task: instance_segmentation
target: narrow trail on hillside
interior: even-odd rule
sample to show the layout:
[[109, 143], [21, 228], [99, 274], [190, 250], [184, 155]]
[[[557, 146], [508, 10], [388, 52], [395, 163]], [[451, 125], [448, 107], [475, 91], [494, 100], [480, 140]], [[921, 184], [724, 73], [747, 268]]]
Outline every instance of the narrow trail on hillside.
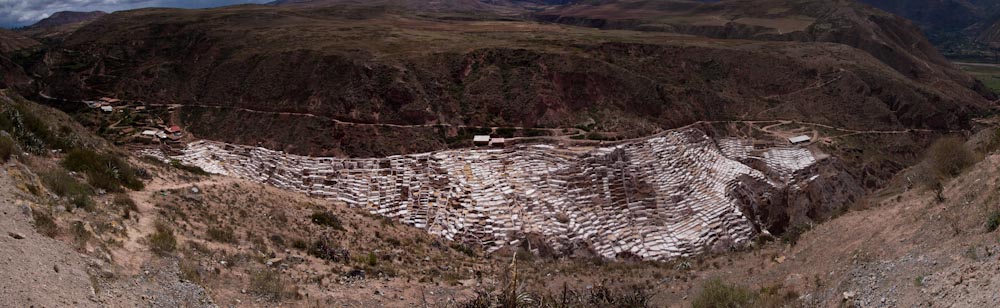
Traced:
[[155, 194], [164, 191], [215, 185], [224, 185], [239, 181], [241, 179], [223, 176], [211, 176], [195, 182], [178, 182], [156, 179], [148, 183], [145, 189], [140, 191], [133, 191], [128, 193], [135, 203], [137, 208], [137, 219], [135, 223], [129, 226], [126, 230], [127, 239], [122, 246], [129, 256], [121, 261], [133, 268], [138, 268], [146, 256], [143, 252], [149, 252], [149, 247], [143, 241], [156, 231], [155, 212], [159, 209], [152, 200]]

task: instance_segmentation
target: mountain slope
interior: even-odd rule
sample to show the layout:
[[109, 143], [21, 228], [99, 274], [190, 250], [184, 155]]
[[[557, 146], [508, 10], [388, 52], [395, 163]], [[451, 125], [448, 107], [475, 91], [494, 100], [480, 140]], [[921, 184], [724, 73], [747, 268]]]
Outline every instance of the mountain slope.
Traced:
[[4, 54], [8, 54], [15, 51], [27, 48], [33, 47], [39, 44], [38, 42], [14, 32], [4, 29], [0, 29], [0, 53]]
[[21, 34], [38, 39], [49, 38], [60, 38], [65, 36], [85, 25], [109, 13], [101, 11], [85, 12], [65, 11], [54, 13], [48, 17], [28, 27], [18, 30]]
[[20, 65], [12, 59], [15, 55], [24, 50], [37, 47], [40, 43], [30, 38], [22, 36], [17, 33], [0, 28], [0, 89], [28, 84], [31, 80]]
[[661, 1], [634, 0], [630, 1], [606, 1], [595, 4], [578, 4], [538, 13], [538, 18], [561, 23], [580, 24], [605, 28], [616, 28], [676, 32], [718, 38], [841, 43], [863, 50], [907, 76], [934, 87], [967, 103], [982, 102], [981, 96], [993, 97], [986, 88], [951, 65], [921, 34], [920, 30], [904, 19], [848, 1], [794, 1], [782, 0], [760, 1], [725, 1], [714, 3], [699, 3], [684, 1]]
[[[900, 20], [850, 7], [840, 9], [811, 2], [768, 2], [779, 17], [766, 20], [768, 9], [756, 9], [741, 0], [707, 6], [678, 2], [635, 2], [654, 9], [615, 11], [602, 6], [577, 5], [544, 12], [549, 20], [592, 26], [581, 21], [596, 20], [594, 9], [608, 14], [604, 28], [650, 29], [646, 25], [613, 18], [615, 13], [661, 19], [657, 30], [676, 32], [608, 30], [516, 20], [498, 20], [459, 12], [437, 15], [369, 5], [309, 6], [244, 6], [203, 10], [150, 9], [115, 13], [85, 26], [66, 39], [44, 67], [46, 93], [79, 99], [111, 95], [157, 103], [185, 105], [187, 124], [196, 134], [218, 140], [265, 145], [298, 153], [371, 156], [443, 149], [456, 130], [431, 125], [554, 127], [590, 126], [595, 130], [633, 137], [702, 120], [762, 119], [797, 119], [851, 128], [921, 128], [952, 129], [966, 126], [968, 113], [988, 106], [980, 84], [949, 66], [917, 32]], [[695, 12], [693, 19], [724, 15], [746, 10], [742, 23], [709, 25], [694, 20], [671, 25], [677, 14]], [[363, 135], [393, 136], [391, 140], [372, 138], [349, 139], [365, 126], [332, 124], [332, 120], [360, 124], [383, 123], [404, 126], [381, 126]], [[290, 138], [308, 130], [323, 138]], [[218, 130], [219, 121], [243, 123]], [[238, 127], [258, 127], [264, 130], [252, 133]], [[392, 140], [415, 141], [409, 146]]]
[[912, 20], [919, 25], [933, 43], [946, 55], [952, 58], [968, 60], [989, 61], [994, 60], [993, 54], [989, 49], [991, 44], [995, 45], [998, 41], [995, 28], [1000, 14], [1000, 2], [993, 0], [920, 0], [915, 1], [895, 0], [864, 0], [862, 1], [880, 9], [893, 13]]
[[32, 29], [57, 27], [88, 22], [92, 21], [105, 15], [108, 13], [101, 11], [83, 12], [65, 11], [60, 11], [53, 14], [46, 18], [41, 20], [27, 28]]

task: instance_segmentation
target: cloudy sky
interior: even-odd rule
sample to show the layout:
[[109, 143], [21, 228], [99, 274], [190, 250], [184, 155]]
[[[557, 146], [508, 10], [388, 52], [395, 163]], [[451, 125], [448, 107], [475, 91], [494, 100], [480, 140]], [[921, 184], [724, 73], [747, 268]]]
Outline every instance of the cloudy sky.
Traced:
[[109, 12], [147, 7], [203, 8], [245, 3], [262, 3], [269, 2], [273, 0], [0, 0], [0, 27], [8, 28], [29, 25], [58, 11], [104, 11]]

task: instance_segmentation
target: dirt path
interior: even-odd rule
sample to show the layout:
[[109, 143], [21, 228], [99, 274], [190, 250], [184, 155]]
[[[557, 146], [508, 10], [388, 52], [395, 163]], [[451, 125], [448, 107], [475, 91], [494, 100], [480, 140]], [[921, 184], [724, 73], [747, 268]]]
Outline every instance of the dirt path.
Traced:
[[123, 244], [124, 251], [117, 258], [122, 264], [132, 269], [138, 269], [148, 257], [148, 246], [142, 241], [155, 232], [156, 222], [154, 218], [158, 209], [152, 200], [154, 195], [163, 191], [215, 185], [224, 185], [239, 181], [239, 179], [222, 176], [211, 176], [196, 182], [176, 182], [157, 178], [149, 183], [144, 190], [130, 192], [129, 196], [135, 201], [137, 208], [137, 221], [127, 229], [126, 233], [128, 238]]
[[953, 64], [959, 65], [976, 66], [989, 67], [996, 68], [1000, 68], [1000, 64], [987, 63], [983, 63], [963, 62], [953, 62]]

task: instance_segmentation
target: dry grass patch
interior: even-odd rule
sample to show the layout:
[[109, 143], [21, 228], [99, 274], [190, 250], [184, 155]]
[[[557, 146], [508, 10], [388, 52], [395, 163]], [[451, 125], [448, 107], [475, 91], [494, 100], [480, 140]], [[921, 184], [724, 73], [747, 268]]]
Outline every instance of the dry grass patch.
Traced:
[[156, 227], [156, 232], [150, 236], [149, 245], [151, 250], [158, 255], [165, 256], [172, 254], [176, 249], [177, 245], [177, 241], [172, 229], [169, 226], [162, 222], [157, 222]]

